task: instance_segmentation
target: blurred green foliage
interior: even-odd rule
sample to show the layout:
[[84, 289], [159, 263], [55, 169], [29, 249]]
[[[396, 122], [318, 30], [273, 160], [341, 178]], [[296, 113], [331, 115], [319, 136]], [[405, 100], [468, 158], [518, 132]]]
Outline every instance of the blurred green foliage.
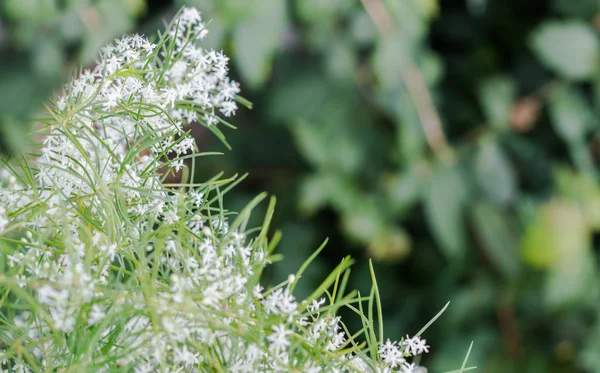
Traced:
[[[234, 151], [199, 167], [201, 172], [251, 173], [228, 198], [231, 209], [236, 209], [264, 189], [279, 197], [274, 226], [282, 227], [283, 237], [279, 249], [288, 259], [273, 266], [270, 275], [274, 283], [294, 271], [326, 235], [332, 238], [324, 253], [307, 273], [297, 292], [308, 292], [343, 255], [375, 258], [389, 338], [399, 338], [398, 331], [422, 326], [448, 300], [452, 302], [446, 314], [428, 330], [426, 337], [438, 347], [425, 362], [433, 372], [458, 365], [471, 340], [475, 341], [471, 362], [485, 372], [600, 372], [600, 291], [599, 285], [600, 217], [599, 163], [600, 159], [600, 3], [596, 0], [447, 0], [246, 0], [176, 0], [148, 2], [148, 13], [161, 17], [185, 4], [197, 6], [211, 22], [208, 43], [231, 56], [233, 72], [242, 84], [242, 93], [254, 103], [253, 111], [241, 111], [234, 121], [240, 129], [227, 134]], [[39, 51], [55, 47], [56, 32], [30, 38], [13, 33], [11, 45], [29, 62], [16, 64], [28, 72], [23, 79], [35, 79], [39, 66], [32, 62], [39, 52], [61, 69], [75, 54]], [[13, 109], [11, 83], [24, 92], [39, 86], [1, 76], [0, 104]], [[20, 18], [4, 8], [3, 29], [18, 30], [18, 23], [30, 18], [27, 29], [45, 24], [24, 11]], [[107, 14], [136, 16], [142, 7], [137, 3], [98, 1], [115, 7]], [[356, 266], [353, 286], [366, 291], [370, 280], [366, 260]], [[213, 150], [221, 146], [199, 133], [199, 145]], [[85, 40], [86, 28], [81, 28], [68, 40]], [[69, 28], [81, 20], [48, 22]], [[107, 24], [106, 32], [121, 33]]]

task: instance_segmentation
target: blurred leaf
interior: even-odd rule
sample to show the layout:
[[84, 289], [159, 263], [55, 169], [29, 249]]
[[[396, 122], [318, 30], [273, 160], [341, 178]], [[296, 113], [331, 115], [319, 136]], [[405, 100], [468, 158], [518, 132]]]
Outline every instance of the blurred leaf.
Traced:
[[351, 22], [351, 32], [354, 39], [359, 45], [366, 45], [371, 43], [375, 40], [378, 35], [378, 32], [373, 22], [367, 13], [361, 9], [355, 12]]
[[427, 85], [432, 87], [439, 83], [444, 76], [444, 67], [443, 62], [440, 57], [436, 54], [432, 52], [423, 52], [419, 57], [417, 62], [425, 80], [427, 83]]
[[591, 372], [596, 372], [600, 371], [600, 354], [597, 352], [600, 351], [600, 324], [596, 324], [593, 329], [589, 331], [582, 349], [581, 354], [581, 359], [580, 363], [583, 368]]
[[313, 214], [318, 210], [329, 204], [334, 197], [344, 193], [343, 181], [339, 178], [332, 174], [327, 172], [315, 174], [310, 175], [302, 182], [300, 190], [299, 201], [300, 209], [307, 214]]
[[[379, 42], [373, 57], [373, 69], [378, 81], [377, 90], [377, 100], [394, 117], [397, 128], [397, 147], [403, 160], [412, 161], [420, 159], [426, 149], [426, 141], [414, 103], [407, 91], [403, 79], [403, 71], [408, 68], [411, 54], [410, 41], [403, 35], [396, 33], [389, 37], [382, 38]], [[442, 66], [436, 62], [435, 54], [425, 54], [421, 56], [427, 68], [428, 80], [433, 84], [438, 78], [437, 74], [441, 74]]]
[[497, 208], [491, 205], [483, 203], [478, 203], [473, 207], [472, 220], [477, 234], [481, 240], [486, 256], [506, 279], [514, 279], [519, 272], [520, 262], [518, 254], [518, 240], [516, 232], [510, 227], [508, 218]]
[[419, 2], [426, 3], [432, 1], [428, 0], [414, 0], [412, 1], [386, 1], [385, 4], [386, 9], [395, 21], [396, 33], [396, 38], [402, 38], [407, 45], [414, 45], [416, 50], [421, 50], [420, 41], [427, 36], [429, 25], [427, 17], [431, 15], [426, 15], [420, 12], [425, 8], [419, 7]]
[[585, 136], [588, 129], [596, 119], [593, 114], [589, 106], [585, 101], [580, 92], [569, 87], [560, 87], [553, 96], [550, 103], [550, 112], [553, 126], [556, 131], [568, 145], [571, 157], [578, 169], [591, 175], [596, 174], [597, 169], [585, 143]]
[[134, 23], [133, 14], [127, 11], [123, 4], [117, 0], [104, 0], [97, 2], [96, 6], [92, 8], [88, 8], [81, 16], [86, 26], [87, 33], [85, 36], [83, 47], [80, 51], [79, 57], [81, 61], [86, 62], [94, 60], [97, 55], [97, 51], [105, 44], [111, 41], [115, 37], [134, 27]]
[[600, 188], [597, 182], [588, 178], [587, 177], [581, 186], [581, 207], [590, 227], [595, 230], [600, 231]]
[[588, 228], [584, 217], [577, 205], [565, 200], [553, 200], [539, 208], [533, 222], [527, 226], [521, 245], [523, 258], [529, 265], [539, 268], [550, 268], [571, 257], [578, 257], [582, 255], [589, 249], [590, 239]]
[[295, 122], [292, 128], [299, 150], [312, 164], [327, 168], [331, 172], [341, 173], [346, 176], [355, 176], [370, 172], [371, 168], [380, 160], [381, 153], [378, 149], [384, 139], [380, 137], [376, 127], [372, 126], [373, 119], [366, 110], [362, 102], [355, 92], [344, 86], [337, 86], [329, 83], [328, 90], [331, 96], [325, 99], [314, 113], [315, 120], [310, 122], [300, 120]]
[[2, 5], [1, 11], [2, 9], [8, 17], [14, 20], [20, 20], [26, 18], [34, 18], [37, 13], [39, 4], [37, 0], [5, 0]]
[[262, 86], [270, 76], [272, 61], [276, 51], [281, 44], [287, 27], [286, 8], [285, 2], [278, 0], [262, 0], [255, 3], [258, 8], [254, 10], [253, 16], [235, 27], [233, 35], [233, 41], [235, 48], [237, 66], [245, 82], [249, 85], [256, 88]]
[[466, 3], [469, 13], [470, 13], [474, 16], [481, 16], [486, 13], [485, 12], [488, 5], [488, 0], [467, 0]]
[[593, 15], [600, 11], [600, 3], [596, 0], [580, 0], [576, 1], [564, 0], [551, 0], [552, 8], [557, 12], [567, 16], [576, 17], [580, 17], [585, 19], [589, 19]]
[[293, 128], [296, 141], [298, 147], [307, 160], [317, 167], [325, 167], [332, 171], [338, 170], [346, 174], [350, 174], [358, 172], [364, 160], [363, 155], [364, 150], [361, 146], [360, 139], [355, 137], [356, 133], [351, 131], [340, 133], [329, 122], [327, 128], [320, 124], [315, 124], [302, 121], [297, 121]]
[[423, 194], [423, 183], [421, 179], [417, 174], [419, 171], [416, 167], [407, 171], [386, 176], [383, 181], [383, 185], [389, 202], [389, 207], [392, 211], [401, 213], [412, 207], [415, 203], [419, 201]]
[[353, 209], [345, 213], [342, 218], [342, 226], [345, 231], [352, 239], [357, 241], [364, 245], [368, 245], [372, 243], [375, 238], [385, 230], [386, 224], [384, 218], [379, 213], [373, 202], [366, 198], [362, 198], [355, 201], [355, 205]]
[[507, 204], [511, 202], [515, 199], [517, 191], [516, 183], [513, 171], [510, 163], [502, 149], [493, 138], [487, 138], [480, 142], [475, 159], [475, 175], [481, 188], [487, 197], [497, 204]]
[[391, 96], [398, 100], [394, 103], [397, 111], [395, 121], [397, 128], [398, 143], [397, 147], [401, 153], [402, 161], [414, 162], [419, 160], [424, 157], [428, 149], [425, 135], [420, 123], [420, 119], [413, 103], [404, 91], [403, 94]]
[[[209, 14], [218, 13], [226, 23], [228, 27], [233, 27], [246, 19], [256, 17], [256, 13], [263, 12], [263, 4], [261, 4], [261, 0], [249, 0], [240, 2], [239, 0], [208, 0], [216, 9], [207, 9], [205, 13]], [[202, 3], [206, 3], [206, 0], [198, 0]], [[269, 3], [269, 1], [265, 1], [265, 3]]]
[[133, 15], [143, 14], [146, 10], [146, 0], [124, 0], [123, 2], [124, 6], [128, 12], [129, 13]]
[[28, 70], [27, 61], [23, 59], [16, 59], [15, 63], [5, 64], [0, 63], [0, 114], [7, 116], [25, 118], [42, 100], [48, 92], [48, 88], [43, 80], [37, 81], [35, 76]]
[[594, 118], [589, 106], [580, 92], [571, 87], [565, 86], [560, 86], [554, 93], [551, 98], [549, 108], [553, 126], [557, 133], [568, 143], [581, 140], [584, 137], [589, 124]]
[[340, 15], [352, 9], [353, 3], [346, 0], [295, 0], [297, 14], [304, 20], [311, 22], [327, 22]]
[[[305, 29], [306, 35], [302, 38], [307, 47], [312, 50], [325, 52], [327, 50], [339, 39], [344, 36], [339, 34], [336, 29], [336, 23], [331, 19], [325, 22], [318, 22], [310, 23], [309, 27]], [[295, 32], [293, 35], [296, 36]]]
[[592, 77], [597, 70], [600, 52], [596, 35], [593, 29], [585, 23], [577, 21], [546, 21], [533, 32], [530, 39], [531, 47], [543, 64], [565, 78], [580, 80]]
[[82, 18], [76, 9], [70, 9], [67, 13], [63, 15], [58, 26], [58, 29], [61, 37], [65, 42], [70, 43], [76, 43], [85, 32], [85, 26], [82, 21]]
[[34, 46], [32, 60], [34, 70], [42, 79], [49, 79], [58, 82], [62, 74], [62, 70], [64, 67], [64, 58], [63, 51], [60, 44], [55, 40], [42, 38]]
[[298, 147], [307, 160], [317, 167], [327, 165], [330, 160], [329, 154], [331, 149], [326, 146], [326, 140], [322, 137], [318, 126], [304, 121], [297, 121], [295, 126], [293, 128]]
[[469, 325], [483, 315], [493, 310], [497, 302], [498, 290], [493, 281], [491, 276], [476, 276], [471, 282], [468, 287], [459, 287], [454, 293], [451, 305], [444, 316], [448, 324], [454, 328], [459, 329]]
[[589, 226], [592, 230], [600, 230], [600, 184], [590, 175], [575, 172], [568, 168], [558, 168], [555, 173], [555, 177], [557, 186], [557, 190], [559, 193], [578, 205], [583, 213], [586, 220]]
[[410, 236], [402, 229], [398, 227], [391, 227], [376, 235], [368, 248], [368, 252], [369, 256], [378, 261], [383, 261], [387, 263], [393, 262], [397, 262], [405, 258], [410, 253], [411, 241]]
[[329, 49], [326, 58], [326, 66], [329, 75], [337, 79], [344, 81], [350, 81], [352, 80], [356, 63], [356, 56], [353, 50], [343, 41], [338, 41]]
[[25, 123], [23, 123], [11, 117], [4, 116], [0, 118], [0, 155], [4, 154], [15, 155], [24, 149], [29, 137], [29, 126]]
[[575, 305], [587, 296], [591, 296], [597, 288], [596, 265], [589, 252], [575, 252], [557, 263], [547, 275], [544, 292], [545, 301], [550, 309], [557, 309]]
[[35, 71], [31, 71], [29, 64], [21, 59], [15, 59], [14, 63], [3, 63], [0, 59], [0, 153], [16, 154], [23, 150], [23, 146], [29, 141], [29, 118], [35, 110], [38, 110], [41, 105], [42, 101], [58, 81], [60, 75], [36, 76]]
[[488, 121], [492, 126], [498, 130], [504, 130], [508, 129], [508, 121], [513, 103], [516, 97], [517, 89], [514, 81], [507, 76], [499, 75], [485, 80], [479, 87], [479, 97]]
[[392, 87], [380, 86], [376, 98], [378, 102], [390, 115], [396, 127], [396, 146], [395, 148], [397, 161], [411, 163], [416, 162], [422, 159], [427, 150], [427, 142], [422, 128], [420, 123], [420, 119], [410, 96], [403, 87]]
[[433, 18], [437, 16], [439, 12], [439, 5], [438, 0], [412, 0], [418, 10], [420, 14], [426, 18]]
[[425, 192], [425, 211], [427, 220], [434, 237], [447, 257], [451, 259], [457, 259], [462, 256], [466, 250], [467, 240], [464, 223], [463, 215], [468, 196], [466, 186], [457, 168], [440, 164], [434, 170], [428, 186]]
[[523, 258], [525, 262], [534, 267], [543, 268], [548, 268], [554, 265], [559, 259], [555, 245], [550, 231], [551, 227], [547, 227], [543, 222], [535, 222], [527, 226], [521, 245]]
[[295, 72], [285, 84], [280, 86], [276, 86], [269, 98], [269, 112], [271, 117], [277, 121], [287, 121], [301, 119], [308, 121], [318, 120], [318, 112], [323, 104], [332, 93], [330, 87], [324, 84], [324, 77], [317, 74], [314, 72], [310, 71], [308, 72]]
[[373, 57], [373, 65], [374, 71], [378, 79], [379, 85], [385, 89], [383, 90], [396, 89], [403, 86], [402, 71], [406, 69], [408, 65], [410, 53], [410, 48], [405, 38], [398, 34], [393, 36], [380, 39]]
[[210, 23], [208, 27], [209, 32], [202, 42], [203, 46], [208, 49], [212, 48], [219, 51], [225, 43], [225, 39], [227, 35], [227, 30], [222, 19], [220, 17], [210, 18]]

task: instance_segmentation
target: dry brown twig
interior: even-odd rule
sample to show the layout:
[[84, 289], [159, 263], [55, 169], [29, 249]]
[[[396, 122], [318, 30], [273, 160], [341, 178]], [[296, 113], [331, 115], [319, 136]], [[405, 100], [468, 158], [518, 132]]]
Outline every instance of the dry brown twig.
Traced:
[[[440, 117], [434, 105], [428, 88], [422, 74], [415, 63], [411, 56], [407, 56], [406, 60], [408, 64], [406, 69], [400, 71], [403, 80], [407, 90], [416, 108], [417, 114], [429, 146], [433, 152], [438, 153], [449, 146], [448, 145]], [[360, 0], [370, 17], [382, 35], [387, 36], [396, 31], [394, 21], [390, 15], [381, 0]]]

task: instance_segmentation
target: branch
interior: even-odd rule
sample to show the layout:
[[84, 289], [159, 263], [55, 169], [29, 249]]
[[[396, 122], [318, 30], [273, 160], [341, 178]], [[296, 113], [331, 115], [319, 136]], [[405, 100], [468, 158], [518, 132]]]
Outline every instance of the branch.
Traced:
[[[410, 96], [414, 104], [429, 147], [436, 153], [448, 147], [446, 136], [444, 132], [440, 117], [435, 107], [423, 76], [411, 56], [406, 56], [408, 65], [406, 70], [401, 71], [401, 75]], [[370, 17], [382, 35], [388, 36], [395, 31], [394, 22], [381, 0], [361, 0], [364, 7]]]

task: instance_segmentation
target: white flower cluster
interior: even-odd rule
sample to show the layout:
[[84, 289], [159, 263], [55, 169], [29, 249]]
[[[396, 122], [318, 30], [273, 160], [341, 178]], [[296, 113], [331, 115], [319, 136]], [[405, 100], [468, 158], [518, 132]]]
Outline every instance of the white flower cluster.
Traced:
[[393, 369], [400, 368], [402, 372], [413, 372], [415, 368], [415, 364], [407, 361], [406, 357], [413, 356], [429, 352], [429, 347], [424, 339], [422, 339], [418, 336], [411, 338], [407, 335], [405, 340], [398, 342], [392, 342], [388, 339], [386, 343], [379, 345], [379, 354], [383, 362]]
[[183, 158], [194, 151], [194, 141], [183, 130], [183, 126], [197, 121], [209, 128], [222, 121], [216, 116], [235, 114], [238, 85], [227, 77], [227, 59], [222, 53], [204, 50], [193, 44], [207, 33], [198, 11], [185, 7], [156, 45], [141, 36], [126, 37], [103, 49], [95, 70], [85, 71], [69, 85], [51, 113], [48, 130], [38, 158], [16, 163], [0, 182], [0, 249], [7, 270], [0, 277], [0, 372], [62, 371], [127, 372], [413, 372], [416, 367], [405, 359], [429, 351], [425, 341], [417, 337], [380, 345], [377, 356], [369, 356], [348, 335], [333, 307], [326, 307], [324, 298], [309, 303], [297, 302], [290, 289], [296, 278], [266, 292], [257, 281], [269, 260], [266, 239], [244, 233], [244, 222], [228, 221], [228, 213], [215, 203], [217, 183], [207, 183], [188, 190], [165, 188], [159, 171], [166, 163], [175, 171], [183, 166]]

